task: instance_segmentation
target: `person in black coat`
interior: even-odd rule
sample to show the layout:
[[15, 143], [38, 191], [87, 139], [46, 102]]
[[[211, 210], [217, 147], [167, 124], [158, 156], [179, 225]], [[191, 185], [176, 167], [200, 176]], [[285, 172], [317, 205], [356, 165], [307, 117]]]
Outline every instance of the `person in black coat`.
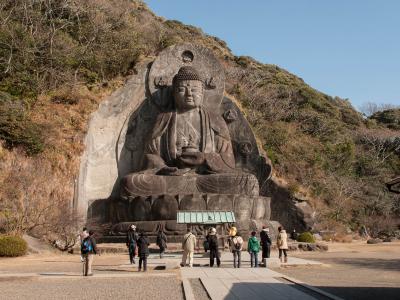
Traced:
[[136, 231], [136, 226], [132, 224], [129, 229], [127, 233], [127, 237], [126, 244], [128, 248], [129, 252], [130, 262], [131, 264], [135, 264], [135, 262], [136, 248], [138, 239], [138, 235]]
[[149, 244], [148, 239], [144, 233], [142, 232], [141, 232], [137, 243], [138, 249], [139, 262], [139, 266], [138, 270], [141, 271], [142, 265], [143, 263], [143, 271], [147, 271], [147, 258], [149, 254], [149, 247], [148, 249]]
[[162, 258], [164, 254], [165, 250], [167, 247], [167, 237], [165, 233], [164, 233], [162, 229], [160, 229], [157, 235], [156, 243], [158, 246], [160, 250], [160, 258]]
[[267, 258], [271, 257], [270, 256], [270, 250], [272, 242], [271, 241], [269, 234], [269, 229], [264, 225], [262, 228], [262, 232], [261, 230], [260, 235], [262, 250], [262, 258], [263, 266], [266, 267], [267, 267]]
[[215, 259], [216, 259], [217, 263], [217, 265], [219, 268], [221, 263], [220, 258], [218, 246], [218, 239], [215, 228], [211, 228], [209, 235], [207, 237], [208, 242], [209, 246], [210, 254], [210, 267], [213, 267]]

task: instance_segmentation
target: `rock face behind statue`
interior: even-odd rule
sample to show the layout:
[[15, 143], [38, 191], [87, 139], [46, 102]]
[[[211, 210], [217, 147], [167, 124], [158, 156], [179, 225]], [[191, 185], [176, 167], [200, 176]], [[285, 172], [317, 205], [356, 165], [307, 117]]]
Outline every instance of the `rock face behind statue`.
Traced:
[[[174, 222], [177, 210], [227, 210], [234, 211], [239, 224], [243, 230], [248, 230], [251, 222], [269, 220], [270, 210], [269, 198], [260, 196], [260, 179], [262, 184], [270, 177], [271, 167], [266, 158], [256, 156], [256, 167], [248, 167], [248, 158], [254, 150], [255, 141], [250, 141], [241, 132], [240, 125], [232, 126], [232, 122], [238, 121], [238, 110], [231, 104], [231, 108], [223, 111], [227, 101], [223, 101], [223, 75], [215, 74], [216, 70], [207, 70], [204, 65], [199, 65], [202, 61], [201, 49], [186, 45], [169, 49], [166, 54], [182, 60], [182, 64], [172, 66], [179, 71], [170, 72], [171, 65], [161, 68], [163, 55], [154, 63], [149, 75], [149, 92], [151, 100], [159, 109], [153, 125], [143, 140], [144, 144], [140, 162], [142, 167], [132, 166], [136, 171], [128, 174], [122, 178], [120, 186], [120, 197], [114, 205], [114, 222], [120, 223], [114, 230], [123, 231], [123, 225], [133, 221], [150, 222], [146, 226], [150, 229], [155, 223], [163, 221]], [[151, 74], [158, 70], [161, 74]], [[238, 135], [243, 141], [237, 141]], [[209, 76], [214, 72], [215, 77]], [[172, 226], [171, 231], [177, 229]], [[218, 70], [222, 73], [220, 65]]]

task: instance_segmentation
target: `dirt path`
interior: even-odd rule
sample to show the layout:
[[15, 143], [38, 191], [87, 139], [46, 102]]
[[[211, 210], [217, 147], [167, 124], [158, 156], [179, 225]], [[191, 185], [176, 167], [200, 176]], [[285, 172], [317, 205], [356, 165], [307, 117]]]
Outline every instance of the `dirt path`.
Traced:
[[345, 299], [400, 299], [400, 242], [386, 243], [373, 245], [369, 245], [364, 242], [356, 242], [348, 244], [343, 244], [333, 243], [329, 245], [330, 249], [328, 252], [299, 252], [291, 254], [297, 257], [320, 261], [325, 264], [321, 266], [299, 266], [283, 267], [275, 270], [279, 272], [300, 280], [313, 286], [320, 288]]

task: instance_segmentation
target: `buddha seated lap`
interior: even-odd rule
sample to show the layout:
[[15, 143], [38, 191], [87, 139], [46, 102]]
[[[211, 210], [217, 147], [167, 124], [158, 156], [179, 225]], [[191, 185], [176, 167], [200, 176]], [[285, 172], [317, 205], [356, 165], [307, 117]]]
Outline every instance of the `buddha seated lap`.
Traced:
[[224, 173], [203, 175], [195, 174], [189, 174], [181, 176], [166, 176], [143, 173], [130, 174], [123, 178], [123, 194], [127, 197], [156, 195], [167, 194], [190, 194], [203, 193], [226, 194], [243, 194], [251, 196], [255, 196], [259, 195], [259, 186], [257, 178], [254, 175], [241, 172], [242, 173]]

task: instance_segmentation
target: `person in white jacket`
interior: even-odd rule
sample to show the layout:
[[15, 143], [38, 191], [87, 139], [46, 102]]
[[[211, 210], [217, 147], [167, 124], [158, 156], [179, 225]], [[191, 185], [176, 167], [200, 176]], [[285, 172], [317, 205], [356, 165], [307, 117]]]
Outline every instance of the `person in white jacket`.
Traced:
[[[279, 251], [279, 258], [281, 262], [287, 263], [287, 253], [288, 247], [287, 238], [287, 234], [283, 227], [278, 227], [279, 235], [278, 233], [277, 240], [277, 244]], [[282, 253], [284, 256], [284, 262], [282, 259]]]

